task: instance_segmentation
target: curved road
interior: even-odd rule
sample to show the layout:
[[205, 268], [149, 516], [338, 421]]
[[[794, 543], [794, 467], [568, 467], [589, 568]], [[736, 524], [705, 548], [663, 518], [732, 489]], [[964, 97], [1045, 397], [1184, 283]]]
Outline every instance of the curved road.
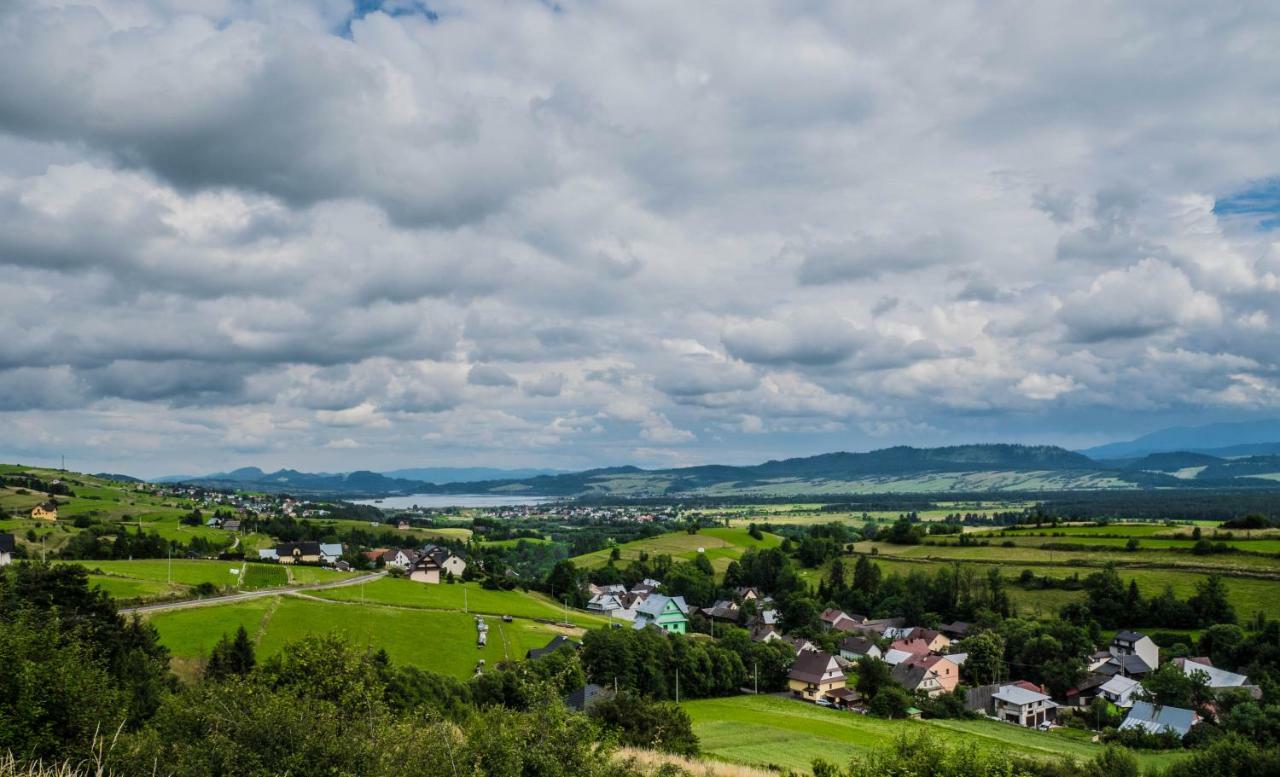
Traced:
[[385, 576], [386, 572], [378, 572], [326, 583], [314, 583], [300, 586], [267, 588], [221, 596], [158, 603], [119, 609], [120, 614], [140, 614], [205, 606], [211, 606], [243, 601], [264, 597], [299, 592], [337, 588], [361, 584], [373, 581]]

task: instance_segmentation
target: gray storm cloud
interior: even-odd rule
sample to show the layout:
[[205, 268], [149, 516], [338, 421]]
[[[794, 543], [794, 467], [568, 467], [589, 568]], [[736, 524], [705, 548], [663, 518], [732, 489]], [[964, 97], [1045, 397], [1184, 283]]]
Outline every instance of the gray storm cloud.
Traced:
[[1070, 9], [969, 7], [754, 4], [439, 3], [436, 19], [294, 0], [269, 5], [38, 1], [0, 4], [0, 437], [0, 459], [67, 452], [110, 468], [158, 474], [246, 463], [336, 470], [460, 462], [567, 467], [752, 459], [767, 436], [768, 455], [1000, 436], [1014, 424], [1023, 438], [1087, 445], [1129, 423], [1275, 415], [1280, 398], [1274, 327], [1280, 316], [1280, 247], [1261, 219], [1215, 212], [1216, 199], [1278, 174], [1277, 95], [1277, 11], [1104, 1]]

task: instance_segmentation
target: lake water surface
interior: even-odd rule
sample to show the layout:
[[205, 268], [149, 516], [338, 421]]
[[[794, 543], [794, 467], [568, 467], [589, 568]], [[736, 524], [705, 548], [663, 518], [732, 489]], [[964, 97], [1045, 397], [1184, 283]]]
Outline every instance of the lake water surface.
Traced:
[[390, 509], [407, 509], [415, 506], [423, 508], [437, 508], [456, 507], [469, 508], [514, 506], [539, 504], [555, 500], [548, 497], [526, 496], [419, 494], [389, 497], [373, 500], [351, 500], [356, 503], [370, 505]]

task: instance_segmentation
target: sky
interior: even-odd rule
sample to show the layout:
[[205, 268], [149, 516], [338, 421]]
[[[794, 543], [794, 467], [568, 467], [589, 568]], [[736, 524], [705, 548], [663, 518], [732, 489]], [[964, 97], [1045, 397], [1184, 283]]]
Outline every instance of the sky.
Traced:
[[33, 0], [0, 4], [0, 460], [153, 476], [255, 465], [329, 471], [470, 465], [560, 467], [742, 463], [836, 450], [999, 441], [1088, 446], [1179, 424], [1277, 417], [1280, 403], [1280, 5], [1263, 3], [1143, 2], [728, 2], [209, 0]]

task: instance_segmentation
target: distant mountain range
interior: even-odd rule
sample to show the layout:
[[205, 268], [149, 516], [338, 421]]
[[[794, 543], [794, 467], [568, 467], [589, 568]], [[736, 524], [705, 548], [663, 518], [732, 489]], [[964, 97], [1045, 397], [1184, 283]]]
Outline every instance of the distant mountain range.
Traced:
[[1280, 488], [1280, 456], [1258, 456], [1232, 460], [1198, 453], [1163, 453], [1131, 459], [1100, 461], [1057, 447], [994, 444], [957, 446], [930, 449], [897, 447], [862, 453], [839, 452], [738, 467], [715, 465], [660, 470], [620, 467], [540, 477], [429, 486], [428, 493], [524, 494], [546, 496], [725, 496], [826, 497], [873, 493], [1017, 492], [1165, 488]]
[[[288, 468], [268, 473], [257, 467], [244, 467], [235, 470], [204, 475], [177, 475], [158, 478], [153, 482], [168, 483], [184, 483], [212, 488], [317, 496], [355, 498], [420, 493], [434, 483], [461, 483], [501, 479], [516, 479], [556, 473], [558, 470], [478, 468], [426, 468], [397, 470], [384, 473], [361, 471], [346, 473], [306, 473]], [[119, 480], [125, 476], [111, 476]]]
[[1225, 458], [1230, 457], [1280, 454], [1280, 420], [1271, 420], [1210, 424], [1196, 427], [1173, 427], [1147, 434], [1130, 441], [1106, 444], [1080, 451], [1092, 459], [1104, 460], [1137, 458], [1155, 453], [1182, 452], [1204, 453]]
[[825, 497], [873, 493], [969, 493], [1137, 489], [1148, 488], [1280, 488], [1280, 420], [1165, 429], [1131, 440], [1074, 452], [1059, 447], [998, 444], [965, 445], [936, 448], [894, 447], [862, 453], [840, 452], [770, 461], [752, 466], [711, 465], [649, 470], [628, 466], [569, 472], [537, 469], [453, 468], [411, 468], [385, 472], [307, 473], [286, 469], [268, 473], [254, 466], [203, 476], [173, 476], [158, 481], [199, 484], [211, 487], [323, 497], [358, 498], [420, 493], [561, 496], [651, 497], [656, 496], [722, 496]]

